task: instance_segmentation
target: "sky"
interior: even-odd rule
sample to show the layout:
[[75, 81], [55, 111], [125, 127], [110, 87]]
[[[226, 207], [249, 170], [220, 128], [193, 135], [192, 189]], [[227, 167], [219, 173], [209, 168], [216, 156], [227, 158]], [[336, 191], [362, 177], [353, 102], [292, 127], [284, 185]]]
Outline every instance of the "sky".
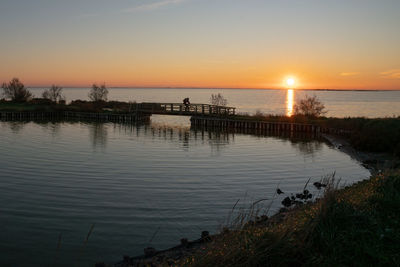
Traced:
[[89, 86], [93, 83], [105, 83], [111, 87], [194, 87], [217, 88], [286, 88], [285, 80], [291, 76], [295, 79], [295, 88], [312, 89], [400, 89], [400, 0], [218, 0], [0, 0], [0, 83], [17, 77], [28, 86], [46, 86], [57, 84], [65, 87], [74, 86]]

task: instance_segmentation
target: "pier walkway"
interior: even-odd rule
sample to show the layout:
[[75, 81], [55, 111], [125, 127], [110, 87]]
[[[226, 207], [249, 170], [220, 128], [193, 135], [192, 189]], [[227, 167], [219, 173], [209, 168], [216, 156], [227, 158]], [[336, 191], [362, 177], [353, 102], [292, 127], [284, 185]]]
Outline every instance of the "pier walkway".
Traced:
[[196, 115], [209, 116], [226, 116], [235, 115], [236, 107], [230, 107], [213, 105], [207, 104], [189, 104], [187, 105], [179, 103], [153, 103], [146, 102], [142, 103], [138, 103], [136, 107], [139, 112], [154, 114], [171, 115], [183, 115], [192, 116]]

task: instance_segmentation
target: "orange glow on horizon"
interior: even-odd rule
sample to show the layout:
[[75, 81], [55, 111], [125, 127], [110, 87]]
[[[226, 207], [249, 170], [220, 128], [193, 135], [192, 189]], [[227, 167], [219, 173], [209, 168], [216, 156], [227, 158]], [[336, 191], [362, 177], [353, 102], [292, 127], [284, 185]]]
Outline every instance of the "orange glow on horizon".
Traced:
[[[391, 90], [400, 90], [400, 79], [393, 75], [389, 76], [361, 74], [354, 73], [345, 75], [336, 71], [329, 75], [313, 71], [313, 68], [306, 68], [301, 71], [296, 71], [296, 76], [287, 76], [282, 79], [282, 73], [289, 72], [279, 65], [276, 69], [269, 70], [263, 64], [249, 69], [233, 66], [218, 66], [213, 65], [201, 66], [194, 63], [184, 68], [176, 66], [168, 67], [168, 63], [152, 66], [145, 62], [142, 68], [121, 63], [114, 63], [107, 67], [92, 66], [91, 63], [83, 63], [78, 66], [65, 64], [59, 68], [48, 69], [45, 65], [42, 69], [36, 67], [35, 71], [19, 71], [7, 68], [0, 77], [0, 82], [7, 82], [14, 77], [18, 78], [28, 87], [46, 87], [52, 84], [57, 84], [63, 87], [89, 87], [94, 83], [105, 83], [109, 87], [166, 87], [189, 88], [218, 88], [285, 89], [335, 89], [344, 90], [348, 89], [365, 90], [378, 90], [382, 89]], [[301, 77], [301, 81], [297, 77]]]
[[[311, 65], [279, 64], [272, 68], [266, 62], [244, 61], [243, 65], [235, 63], [230, 64], [226, 63], [203, 62], [199, 59], [194, 59], [190, 62], [178, 61], [177, 59], [169, 58], [155, 62], [151, 62], [146, 58], [140, 58], [133, 64], [127, 60], [119, 59], [103, 59], [101, 57], [81, 62], [79, 59], [64, 60], [58, 65], [44, 64], [39, 67], [30, 61], [25, 65], [23, 71], [18, 67], [8, 66], [2, 70], [0, 65], [0, 83], [9, 81], [15, 77], [19, 78], [26, 86], [45, 87], [55, 84], [65, 87], [89, 87], [94, 83], [104, 83], [109, 87], [141, 87], [214, 88], [291, 89], [335, 89], [378, 90], [382, 89], [393, 90], [400, 90], [400, 79], [395, 71], [388, 71], [376, 74], [357, 72], [342, 72], [340, 66], [329, 65], [326, 69], [322, 69], [316, 64]], [[289, 86], [287, 82], [290, 77], [294, 80], [294, 86]]]

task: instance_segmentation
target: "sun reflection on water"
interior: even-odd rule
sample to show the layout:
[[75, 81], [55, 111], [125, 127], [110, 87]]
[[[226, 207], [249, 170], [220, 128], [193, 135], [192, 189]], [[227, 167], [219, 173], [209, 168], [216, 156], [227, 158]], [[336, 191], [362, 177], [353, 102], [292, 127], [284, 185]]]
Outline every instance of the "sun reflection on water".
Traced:
[[286, 115], [290, 117], [291, 116], [293, 115], [294, 97], [294, 91], [293, 89], [289, 89], [287, 90], [286, 101]]

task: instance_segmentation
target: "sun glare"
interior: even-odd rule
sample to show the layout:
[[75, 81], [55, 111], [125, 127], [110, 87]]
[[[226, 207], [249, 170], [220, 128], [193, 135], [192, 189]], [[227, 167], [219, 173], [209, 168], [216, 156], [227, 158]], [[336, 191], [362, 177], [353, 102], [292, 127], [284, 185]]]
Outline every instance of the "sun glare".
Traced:
[[286, 103], [286, 114], [289, 118], [290, 117], [293, 115], [294, 97], [294, 91], [293, 89], [289, 89], [287, 90]]
[[286, 82], [287, 86], [292, 87], [294, 86], [295, 82], [294, 78], [290, 78], [286, 79]]

